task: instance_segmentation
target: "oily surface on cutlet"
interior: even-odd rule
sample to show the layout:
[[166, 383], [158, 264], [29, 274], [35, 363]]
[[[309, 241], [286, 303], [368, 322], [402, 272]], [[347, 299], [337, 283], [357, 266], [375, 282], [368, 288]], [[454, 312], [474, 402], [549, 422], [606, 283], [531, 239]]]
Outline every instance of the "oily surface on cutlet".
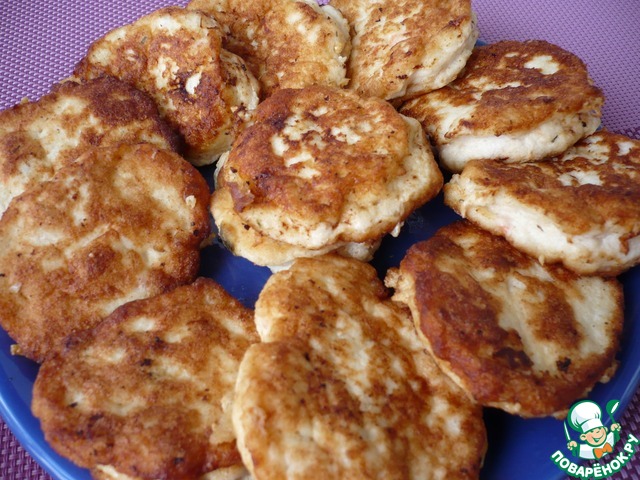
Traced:
[[[250, 347], [241, 364], [237, 383], [233, 419], [243, 460], [255, 479], [292, 478], [477, 478], [486, 446], [480, 407], [470, 401], [463, 392], [439, 371], [419, 340], [407, 309], [389, 300], [386, 290], [369, 264], [334, 255], [309, 259], [298, 259], [289, 270], [275, 274], [269, 279], [256, 304], [256, 327], [263, 342]], [[438, 444], [438, 453], [429, 447]]]
[[226, 33], [223, 37], [223, 47], [244, 59], [252, 73], [259, 81], [264, 99], [280, 88], [300, 88], [316, 84], [340, 87], [346, 85], [346, 63], [350, 49], [349, 27], [343, 17], [331, 6], [319, 6], [315, 0], [260, 0], [249, 2], [242, 0], [192, 0], [187, 7], [203, 11], [215, 18]]
[[0, 323], [20, 347], [21, 352], [31, 359], [42, 361], [56, 345], [70, 333], [91, 327], [123, 303], [156, 294], [193, 280], [199, 267], [200, 245], [208, 237], [210, 228], [208, 211], [209, 191], [205, 180], [195, 168], [176, 154], [144, 144], [90, 150], [73, 163], [57, 172], [51, 181], [41, 183], [13, 200], [0, 221], [0, 236], [3, 240], [3, 248], [0, 252]]
[[349, 86], [363, 95], [389, 99], [424, 93], [441, 87], [452, 80], [463, 67], [474, 46], [477, 34], [470, 0], [427, 1], [421, 0], [396, 0], [371, 2], [367, 0], [335, 0], [330, 3], [343, 13], [351, 25], [353, 39], [348, 71], [350, 82]]
[[603, 94], [589, 79], [586, 66], [578, 57], [550, 43], [540, 40], [532, 40], [527, 42], [503, 41], [475, 48], [461, 75], [448, 85], [439, 90], [413, 100], [403, 106], [402, 112], [420, 120], [426, 130], [436, 138], [446, 139], [466, 134], [490, 133], [497, 136], [530, 129], [560, 113], [572, 114], [583, 111], [587, 107], [599, 110], [604, 100]]
[[[539, 162], [509, 166], [495, 161], [471, 162], [460, 176], [455, 176], [445, 188], [445, 202], [462, 215], [497, 234], [502, 235], [519, 248], [538, 258], [544, 258], [546, 262], [562, 261], [568, 267], [579, 272], [615, 275], [635, 265], [640, 259], [640, 249], [637, 245], [640, 232], [640, 141], [603, 130], [583, 140], [560, 156]], [[540, 217], [529, 226], [532, 232], [526, 233], [525, 224], [515, 225], [510, 217], [518, 215], [516, 209], [506, 216], [510, 204], [520, 205]], [[552, 241], [546, 232], [552, 228], [560, 233], [567, 244]]]
[[201, 278], [191, 285], [179, 287], [166, 294], [129, 303], [118, 309], [93, 330], [82, 332], [70, 338], [62, 351], [42, 364], [34, 388], [33, 411], [40, 420], [47, 439], [55, 449], [83, 467], [95, 468], [100, 464], [104, 475], [113, 470], [137, 478], [195, 478], [214, 469], [241, 464], [231, 423], [231, 409], [238, 366], [248, 346], [258, 340], [250, 310], [244, 307], [212, 280]]
[[186, 145], [185, 156], [196, 165], [211, 163], [229, 147], [245, 113], [257, 104], [257, 84], [240, 59], [222, 48], [220, 28], [214, 20], [201, 12], [187, 10], [177, 7], [166, 7], [141, 18], [134, 23], [115, 29], [93, 43], [75, 70], [76, 77], [87, 79], [108, 75], [116, 77], [151, 95], [165, 118], [182, 136]]
[[426, 342], [441, 367], [482, 405], [497, 407], [525, 417], [564, 413], [573, 402], [590, 391], [596, 382], [608, 379], [616, 367], [615, 359], [623, 324], [622, 289], [615, 279], [606, 280], [596, 277], [581, 277], [561, 267], [541, 266], [537, 261], [514, 249], [502, 238], [480, 229], [465, 221], [460, 221], [439, 230], [433, 237], [411, 247], [399, 268], [388, 275], [387, 284], [397, 290], [393, 298], [409, 305]]
[[349, 91], [317, 86], [303, 89], [287, 89], [279, 91], [259, 105], [253, 124], [244, 131], [235, 143], [218, 177], [218, 186], [228, 189], [233, 198], [235, 209], [247, 224], [275, 239], [313, 249], [341, 241], [363, 242], [387, 234], [412, 211], [434, 196], [441, 187], [442, 177], [419, 125], [401, 116], [387, 103], [377, 99], [364, 99]]
[[36, 101], [19, 104], [0, 113], [0, 214], [5, 210], [12, 199], [33, 185], [50, 179], [58, 169], [70, 163], [91, 147], [105, 147], [119, 144], [147, 142], [162, 148], [174, 150], [178, 148], [178, 138], [160, 118], [157, 107], [151, 98], [127, 84], [113, 78], [101, 78], [82, 84], [70, 81], [57, 84], [50, 93]]

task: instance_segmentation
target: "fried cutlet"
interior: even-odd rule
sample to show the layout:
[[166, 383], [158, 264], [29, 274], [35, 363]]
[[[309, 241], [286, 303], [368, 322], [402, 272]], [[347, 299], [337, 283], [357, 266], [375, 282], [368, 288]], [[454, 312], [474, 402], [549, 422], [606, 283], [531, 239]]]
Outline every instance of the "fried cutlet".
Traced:
[[259, 81], [263, 98], [267, 97], [279, 88], [301, 88], [315, 84], [341, 87], [347, 84], [346, 65], [351, 45], [348, 24], [338, 11], [330, 5], [320, 6], [316, 0], [261, 0], [249, 2], [242, 0], [192, 0], [187, 7], [203, 11], [215, 18], [226, 32], [223, 42], [224, 47], [244, 59], [253, 74]]
[[385, 288], [371, 265], [334, 255], [323, 257], [298, 259], [289, 270], [275, 274], [269, 279], [256, 304], [255, 321], [262, 343], [251, 345], [240, 365], [232, 417], [240, 451], [246, 466], [256, 480], [283, 478], [291, 479], [398, 478], [416, 479], [477, 478], [486, 446], [485, 430], [480, 407], [472, 402], [457, 386], [441, 373], [419, 339], [407, 309], [389, 300]]
[[313, 250], [339, 244], [375, 241], [396, 229], [412, 211], [437, 195], [443, 180], [425, 136], [418, 123], [399, 114], [385, 100], [364, 99], [352, 91], [316, 86], [302, 89], [281, 89], [259, 105], [251, 126], [244, 130], [233, 146], [217, 177], [218, 189], [226, 190], [232, 196], [234, 209], [245, 224], [272, 239]]
[[245, 258], [257, 265], [269, 267], [272, 271], [276, 271], [288, 268], [296, 258], [319, 256], [333, 251], [339, 254], [364, 261], [370, 261], [380, 244], [380, 240], [371, 241], [362, 243], [340, 243], [313, 250], [279, 241], [262, 234], [243, 222], [233, 207], [233, 200], [229, 191], [221, 188], [212, 196], [211, 211], [215, 219], [219, 237], [227, 248], [235, 255]]
[[96, 478], [118, 478], [118, 474], [143, 479], [176, 478], [196, 478], [216, 468], [236, 467], [232, 471], [242, 471], [240, 457], [236, 448], [231, 419], [234, 386], [240, 361], [249, 345], [258, 341], [251, 310], [244, 307], [211, 279], [200, 278], [193, 284], [176, 288], [168, 293], [122, 305], [94, 329], [81, 332], [68, 338], [64, 348], [41, 365], [34, 385], [32, 410], [41, 423], [46, 438], [53, 448], [82, 467], [94, 469]]
[[601, 108], [605, 98], [589, 77], [586, 65], [575, 55], [545, 41], [534, 40], [525, 42], [507, 41], [476, 47], [461, 75], [447, 86], [414, 99], [402, 106], [400, 112], [419, 120], [437, 148], [441, 164], [452, 172], [458, 172], [472, 159], [499, 159], [506, 162], [520, 162], [535, 161], [561, 153], [582, 138], [592, 134], [600, 124]]
[[640, 262], [640, 141], [603, 130], [583, 140], [558, 157], [535, 163], [506, 165], [499, 162], [470, 162], [460, 175], [454, 175], [449, 184], [445, 186], [445, 202], [465, 218], [498, 235], [504, 236], [514, 246], [546, 263], [561, 262], [568, 268], [582, 274], [617, 275]]
[[148, 142], [161, 148], [174, 150], [178, 148], [178, 139], [174, 132], [161, 120], [156, 106], [151, 98], [129, 85], [114, 78], [101, 78], [82, 84], [70, 81], [60, 83], [53, 87], [52, 92], [33, 102], [21, 103], [0, 113], [0, 217], [13, 198], [39, 182], [49, 180], [58, 169], [70, 163], [91, 147], [106, 147], [118, 144]]
[[464, 66], [473, 49], [478, 36], [478, 31], [470, 0], [376, 0], [332, 0], [330, 4], [339, 9], [349, 22], [352, 34], [352, 50], [348, 65], [349, 88], [365, 96], [372, 96], [389, 100], [407, 98], [425, 93], [441, 87], [452, 81]]
[[525, 417], [536, 417], [565, 414], [571, 404], [588, 393], [598, 381], [606, 381], [614, 374], [623, 320], [623, 292], [618, 280], [579, 276], [560, 266], [545, 266], [514, 248], [504, 240], [463, 220], [442, 228], [432, 237], [411, 247], [397, 270], [389, 270], [386, 284], [396, 290], [393, 299], [408, 305], [428, 347], [443, 370], [482, 405], [494, 407]]
[[22, 355], [41, 362], [67, 335], [93, 326], [120, 305], [132, 300], [157, 294], [194, 279], [199, 267], [200, 245], [209, 236], [210, 224], [208, 211], [209, 191], [205, 180], [195, 168], [175, 153], [158, 149], [148, 143], [90, 150], [69, 165], [59, 170], [50, 181], [41, 183], [13, 199], [0, 221], [0, 236], [4, 244], [0, 254], [0, 324], [18, 344]]
[[196, 165], [212, 164], [229, 147], [248, 114], [258, 103], [258, 82], [248, 71], [242, 59], [222, 48], [222, 32], [215, 20], [202, 12], [185, 10], [179, 7], [166, 7], [143, 17], [128, 25], [112, 30], [89, 47], [87, 54], [75, 68], [75, 75], [84, 80], [108, 75], [116, 77], [149, 94], [156, 102], [162, 115], [182, 136], [186, 145], [185, 157]]

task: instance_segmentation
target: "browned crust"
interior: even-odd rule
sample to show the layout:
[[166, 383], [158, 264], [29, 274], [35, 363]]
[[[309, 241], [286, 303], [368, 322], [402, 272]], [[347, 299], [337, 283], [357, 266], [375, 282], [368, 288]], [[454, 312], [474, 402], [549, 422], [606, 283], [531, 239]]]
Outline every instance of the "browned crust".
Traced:
[[[390, 104], [376, 99], [364, 99], [351, 92], [332, 88], [315, 86], [299, 90], [285, 89], [277, 92], [258, 106], [254, 123], [243, 132], [235, 143], [223, 168], [224, 173], [219, 179], [232, 195], [236, 210], [242, 215], [243, 209], [275, 205], [288, 215], [306, 223], [312, 218], [335, 226], [341, 221], [351, 197], [372, 199], [386, 197], [385, 187], [391, 180], [406, 172], [402, 161], [409, 153], [409, 130], [406, 123]], [[325, 146], [321, 149], [306, 137], [299, 141], [282, 137], [288, 147], [286, 155], [289, 159], [303, 150], [309, 152], [314, 161], [314, 168], [322, 173], [311, 178], [302, 178], [298, 175], [304, 163], [286, 166], [283, 157], [275, 154], [271, 146], [271, 137], [283, 134], [286, 119], [294, 113], [318, 126], [318, 134]], [[363, 139], [349, 146], [332, 133], [332, 127], [347, 125], [361, 135]], [[374, 134], [361, 132], [359, 125], [368, 121], [376, 128]], [[326, 107], [330, 113], [318, 116], [312, 112]], [[366, 241], [370, 238], [344, 238], [345, 241]], [[412, 209], [407, 206], [406, 216]]]
[[[531, 291], [538, 292], [547, 299], [540, 304], [533, 322], [535, 337], [554, 344], [567, 352], [567, 360], [557, 365], [561, 373], [558, 377], [545, 372], [533, 372], [531, 360], [524, 351], [521, 337], [513, 330], [507, 331], [499, 326], [497, 320], [502, 307], [481, 283], [469, 274], [469, 262], [485, 268], [494, 268], [496, 277], [503, 278], [508, 272], [530, 266], [535, 260], [517, 251], [503, 239], [462, 221], [443, 228], [428, 240], [412, 246], [400, 266], [401, 275], [408, 275], [415, 284], [415, 304], [419, 318], [414, 318], [425, 336], [434, 355], [446, 364], [478, 402], [484, 405], [503, 403], [520, 404], [524, 416], [542, 416], [565, 410], [603, 377], [614, 364], [623, 322], [623, 297], [621, 287], [615, 279], [604, 280], [616, 294], [617, 314], [608, 320], [612, 341], [605, 350], [589, 359], [581, 358], [579, 362], [572, 362], [571, 357], [582, 335], [567, 301], [550, 282], [544, 282], [520, 275], [518, 279], [526, 284]], [[546, 266], [546, 270], [559, 282], [575, 281], [578, 276], [560, 267]], [[457, 237], [482, 236], [482, 241], [469, 252], [456, 243]]]
[[[349, 64], [348, 77], [358, 86], [357, 90], [361, 95], [388, 98], [389, 93], [397, 91], [417, 69], [430, 66], [420, 64], [424, 56], [435, 47], [443, 36], [452, 36], [461, 30], [461, 25], [469, 25], [472, 21], [472, 9], [470, 0], [450, 0], [446, 1], [420, 0], [395, 0], [379, 2], [370, 2], [366, 0], [334, 0], [330, 4], [339, 9], [350, 23], [353, 35], [357, 36]], [[400, 30], [399, 23], [406, 32], [401, 41], [397, 40], [393, 44], [393, 36]], [[359, 17], [366, 10], [369, 18], [363, 24]]]
[[[80, 78], [86, 79], [108, 76], [116, 77], [152, 95], [169, 124], [183, 137], [187, 147], [186, 155], [196, 157], [206, 152], [210, 144], [231, 119], [230, 107], [222, 94], [227, 78], [220, 59], [222, 46], [220, 32], [212, 26], [201, 25], [203, 35], [199, 40], [204, 43], [196, 49], [193, 44], [195, 39], [188, 35], [175, 36], [152, 29], [144, 23], [136, 22], [125, 27], [126, 35], [116, 42], [106, 36], [94, 42], [89, 48], [86, 56], [75, 68], [74, 74]], [[159, 91], [148, 72], [149, 65], [154, 65], [162, 57], [171, 58], [181, 69], [175, 77], [169, 79], [169, 86]], [[92, 61], [92, 54], [107, 45], [112, 51], [112, 60], [105, 66]], [[180, 7], [165, 7], [143, 18], [150, 18], [168, 15], [179, 17], [186, 11]], [[205, 70], [200, 80], [195, 97], [186, 90], [186, 82], [196, 71]], [[176, 107], [169, 109], [170, 103]], [[135, 52], [132, 59], [130, 52]], [[197, 12], [204, 17], [204, 13]]]
[[[578, 236], [601, 228], [607, 223], [623, 228], [629, 235], [621, 240], [625, 244], [628, 239], [640, 235], [640, 214], [638, 208], [640, 204], [640, 141], [606, 131], [602, 131], [578, 143], [563, 156], [555, 157], [542, 162], [513, 165], [508, 165], [498, 161], [472, 161], [465, 167], [462, 177], [471, 179], [485, 195], [501, 193], [549, 216], [565, 233]], [[601, 184], [568, 185], [561, 182], [560, 177], [574, 172], [596, 172]], [[598, 148], [609, 152], [605, 161], [587, 153], [586, 149], [591, 141], [597, 142]], [[621, 152], [619, 142], [632, 145], [628, 152]], [[583, 155], [575, 155], [576, 149]]]
[[[0, 113], [0, 181], [6, 183], [10, 177], [18, 174], [21, 165], [33, 158], [41, 159], [36, 168], [42, 169], [49, 146], [39, 141], [30, 134], [29, 127], [34, 121], [45, 119], [67, 98], [77, 99], [84, 104], [80, 115], [76, 115], [74, 109], [59, 117], [60, 124], [69, 132], [80, 132], [76, 146], [70, 141], [60, 149], [59, 155], [51, 165], [51, 173], [74, 160], [91, 147], [105, 147], [118, 144], [138, 143], [155, 139], [157, 147], [176, 150], [180, 147], [178, 136], [160, 117], [157, 107], [149, 96], [127, 84], [111, 77], [105, 77], [82, 83], [67, 81], [55, 85], [50, 93], [36, 101], [19, 104]], [[89, 114], [97, 117], [97, 126], [88, 121]]]
[[[503, 41], [475, 48], [462, 74], [455, 80], [443, 88], [412, 100], [402, 107], [402, 113], [418, 119], [426, 130], [433, 134], [439, 130], [438, 124], [440, 116], [438, 109], [429, 105], [432, 100], [443, 101], [454, 106], [475, 105], [474, 113], [452, 125], [447, 132], [442, 132], [447, 139], [465, 134], [486, 132], [497, 135], [526, 131], [557, 115], [578, 113], [587, 109], [599, 110], [604, 100], [603, 92], [592, 83], [588, 76], [587, 67], [577, 56], [557, 46], [541, 40], [524, 41]], [[546, 75], [536, 68], [525, 68], [524, 64], [536, 56], [549, 55], [561, 66], [555, 74]], [[483, 92], [473, 83], [483, 78], [488, 79], [497, 84], [505, 84], [516, 81], [522, 84]], [[482, 92], [480, 100], [474, 97]], [[515, 51], [518, 55], [506, 56]]]
[[[75, 162], [59, 171], [52, 181], [40, 184], [15, 199], [0, 220], [0, 235], [5, 245], [0, 257], [0, 322], [11, 337], [19, 343], [22, 353], [33, 360], [42, 361], [63, 338], [72, 332], [92, 327], [108, 314], [101, 311], [110, 301], [139, 290], [150, 296], [193, 280], [199, 267], [201, 242], [211, 233], [208, 206], [210, 194], [206, 182], [198, 171], [178, 155], [146, 144], [89, 150]], [[175, 187], [179, 193], [172, 201], [185, 203], [192, 196], [196, 205], [185, 218], [176, 219], [175, 207], [153, 198], [148, 188], [150, 183]], [[163, 254], [165, 259], [161, 265], [147, 266], [143, 253], [129, 249], [124, 243], [120, 249], [112, 244], [123, 242], [125, 237]], [[78, 193], [87, 188], [84, 218], [78, 223], [71, 218], [70, 212], [83, 197]], [[51, 230], [61, 237], [39, 245], [30, 241]], [[82, 240], [88, 234], [104, 228], [104, 233], [83, 246]], [[124, 191], [115, 187], [130, 175]], [[64, 254], [66, 248], [73, 248], [70, 253]]]
[[[42, 364], [34, 386], [33, 412], [40, 419], [47, 439], [55, 449], [82, 467], [91, 468], [103, 464], [111, 465], [124, 474], [143, 479], [174, 478], [193, 478], [212, 470], [242, 463], [234, 441], [214, 444], [209, 440], [216, 427], [200, 417], [198, 403], [204, 402], [220, 403], [228, 390], [219, 379], [229, 375], [208, 359], [211, 348], [223, 348], [238, 364], [249, 345], [259, 340], [253, 323], [253, 312], [241, 305], [212, 280], [201, 278], [190, 286], [180, 287], [165, 295], [129, 303], [118, 309], [95, 329], [79, 333], [66, 340], [65, 348]], [[154, 371], [155, 363], [167, 360], [183, 370], [190, 378], [166, 376]], [[154, 329], [144, 332], [131, 332], [131, 323], [140, 317], [154, 319]], [[143, 405], [123, 405], [131, 410], [123, 414], [113, 410], [112, 403], [124, 395]], [[117, 363], [100, 362], [100, 353], [108, 354], [114, 347], [123, 351], [123, 358]], [[232, 335], [225, 324], [217, 324], [221, 316], [243, 332]], [[189, 332], [178, 342], [168, 339], [177, 326], [179, 333]], [[70, 399], [78, 391], [85, 395], [70, 403]], [[89, 351], [99, 354], [96, 359]]]
[[[260, 83], [262, 99], [266, 98], [281, 88], [300, 88], [311, 85], [326, 85], [341, 86], [340, 81], [346, 82], [346, 78], [337, 79], [331, 78], [331, 67], [324, 62], [326, 55], [319, 55], [319, 51], [335, 40], [330, 37], [335, 35], [331, 20], [302, 1], [261, 0], [253, 2], [242, 0], [192, 0], [187, 8], [203, 11], [215, 18], [228, 32], [223, 38], [224, 48], [241, 57], [246, 63], [250, 71]], [[318, 27], [319, 31], [314, 43], [310, 41], [307, 33], [300, 33], [296, 27], [301, 25]], [[285, 16], [295, 13], [298, 17], [296, 25], [289, 25]], [[336, 61], [341, 52], [333, 52]]]

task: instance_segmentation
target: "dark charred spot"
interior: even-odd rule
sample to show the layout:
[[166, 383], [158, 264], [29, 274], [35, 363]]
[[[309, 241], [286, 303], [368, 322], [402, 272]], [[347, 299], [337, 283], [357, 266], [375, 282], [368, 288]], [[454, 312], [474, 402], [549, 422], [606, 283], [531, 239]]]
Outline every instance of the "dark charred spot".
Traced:
[[557, 369], [565, 373], [567, 372], [571, 364], [571, 359], [569, 358], [565, 358], [558, 360], [556, 363]]
[[185, 461], [183, 457], [175, 457], [173, 460], [174, 465], [178, 465], [184, 462]]
[[495, 358], [503, 359], [507, 362], [509, 367], [513, 369], [522, 368], [527, 368], [532, 366], [532, 362], [525, 352], [520, 350], [516, 350], [510, 347], [506, 347], [501, 349], [494, 353]]
[[152, 360], [148, 358], [144, 358], [140, 363], [140, 365], [144, 367], [146, 366], [150, 366], [152, 364]]

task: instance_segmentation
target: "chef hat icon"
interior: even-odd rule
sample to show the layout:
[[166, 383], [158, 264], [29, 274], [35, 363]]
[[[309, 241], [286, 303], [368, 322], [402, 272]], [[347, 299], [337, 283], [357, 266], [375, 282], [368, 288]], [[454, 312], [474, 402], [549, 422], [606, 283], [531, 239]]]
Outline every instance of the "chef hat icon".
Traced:
[[601, 420], [602, 414], [601, 408], [595, 403], [589, 400], [585, 400], [575, 404], [570, 410], [568, 416], [568, 422], [572, 429], [583, 434], [595, 428], [602, 427], [604, 426]]

